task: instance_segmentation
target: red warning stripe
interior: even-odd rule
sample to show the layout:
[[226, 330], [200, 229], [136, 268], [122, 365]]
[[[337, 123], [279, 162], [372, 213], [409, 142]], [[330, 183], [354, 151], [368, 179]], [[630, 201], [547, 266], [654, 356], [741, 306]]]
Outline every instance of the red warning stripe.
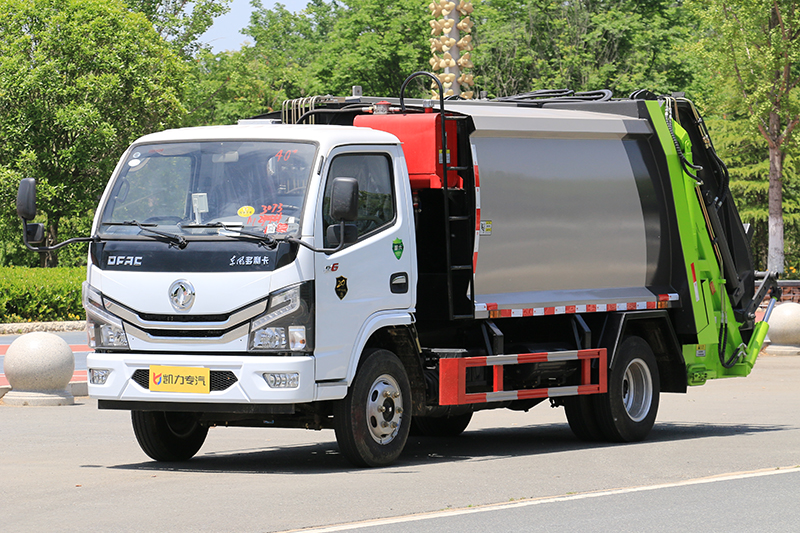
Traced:
[[500, 309], [498, 303], [477, 304], [476, 311], [483, 311], [483, 305], [491, 318], [542, 316], [569, 314], [577, 314], [603, 312], [663, 309], [670, 307], [670, 302], [679, 300], [678, 294], [666, 294], [657, 296], [658, 301], [645, 301], [602, 304], [580, 304], [560, 306], [552, 306], [536, 308], [520, 308]]
[[[605, 348], [598, 349], [507, 355], [440, 359], [439, 364], [440, 388], [439, 401], [440, 405], [459, 405], [497, 401], [602, 393], [607, 392], [607, 354]], [[580, 384], [570, 386], [504, 391], [503, 376], [503, 367], [509, 365], [570, 360], [580, 361]], [[466, 393], [466, 369], [475, 367], [492, 367], [493, 375], [493, 388], [491, 392], [473, 393]], [[597, 360], [599, 370], [597, 382], [592, 382], [592, 360]]]

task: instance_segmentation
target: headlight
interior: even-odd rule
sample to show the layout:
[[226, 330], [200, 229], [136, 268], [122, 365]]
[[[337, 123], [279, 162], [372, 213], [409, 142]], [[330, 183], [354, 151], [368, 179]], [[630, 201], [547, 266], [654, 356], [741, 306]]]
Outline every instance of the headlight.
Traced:
[[128, 349], [128, 343], [121, 319], [110, 313], [104, 307], [102, 295], [87, 283], [83, 281], [82, 290], [83, 305], [87, 314], [87, 327], [88, 343], [90, 347], [104, 349]]
[[250, 351], [291, 352], [313, 352], [313, 304], [314, 300], [313, 281], [303, 283], [270, 294], [268, 308], [264, 314], [256, 318], [251, 322], [249, 346]]

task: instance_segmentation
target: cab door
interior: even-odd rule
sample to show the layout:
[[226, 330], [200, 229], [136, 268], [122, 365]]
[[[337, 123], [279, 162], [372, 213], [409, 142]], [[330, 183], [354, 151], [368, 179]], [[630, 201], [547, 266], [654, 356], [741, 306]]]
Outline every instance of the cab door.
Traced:
[[331, 186], [335, 177], [355, 178], [359, 185], [359, 205], [357, 222], [358, 241], [335, 253], [317, 253], [315, 262], [316, 296], [315, 352], [317, 380], [333, 380], [346, 378], [352, 352], [363, 327], [370, 317], [388, 310], [411, 310], [415, 300], [416, 282], [412, 267], [416, 268], [408, 179], [401, 150], [394, 146], [370, 147], [348, 146], [333, 151], [327, 163], [322, 186], [323, 196], [318, 206], [315, 242], [324, 244], [325, 249], [336, 247], [327, 237], [327, 227], [338, 224], [329, 215]]

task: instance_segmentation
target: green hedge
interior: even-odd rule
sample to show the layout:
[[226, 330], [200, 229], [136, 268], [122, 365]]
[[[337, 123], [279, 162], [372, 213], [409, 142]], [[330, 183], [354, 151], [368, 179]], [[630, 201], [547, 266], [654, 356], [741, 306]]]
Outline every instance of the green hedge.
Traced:
[[81, 320], [86, 317], [81, 304], [81, 285], [86, 277], [86, 269], [82, 267], [74, 268], [44, 268], [0, 267], [0, 323], [43, 321], [56, 321]]

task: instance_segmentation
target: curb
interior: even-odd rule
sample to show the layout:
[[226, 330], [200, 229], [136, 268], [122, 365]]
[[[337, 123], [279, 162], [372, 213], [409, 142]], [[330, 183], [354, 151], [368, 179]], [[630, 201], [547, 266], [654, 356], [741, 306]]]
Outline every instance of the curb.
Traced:
[[[84, 377], [84, 381], [71, 381], [68, 385], [66, 389], [75, 397], [88, 397], [88, 385]], [[3, 386], [0, 386], [0, 405], [2, 405], [2, 398], [5, 394], [11, 390], [11, 387], [7, 385]]]
[[33, 332], [61, 332], [84, 331], [86, 322], [84, 321], [60, 321], [56, 322], [34, 322], [12, 323], [0, 324], [0, 335], [8, 335], [21, 334]]

